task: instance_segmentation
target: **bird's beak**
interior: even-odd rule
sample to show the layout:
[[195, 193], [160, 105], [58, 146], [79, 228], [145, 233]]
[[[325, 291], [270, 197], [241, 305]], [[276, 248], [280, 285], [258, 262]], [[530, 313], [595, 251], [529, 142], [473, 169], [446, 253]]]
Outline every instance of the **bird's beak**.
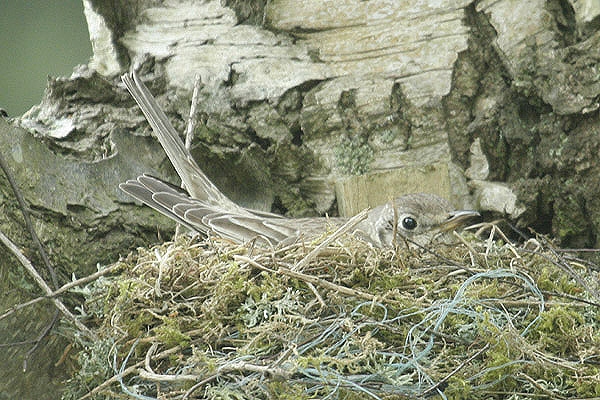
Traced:
[[467, 220], [473, 217], [479, 217], [480, 215], [477, 211], [469, 210], [463, 210], [459, 211], [454, 211], [450, 212], [447, 220], [440, 224], [439, 230], [442, 232], [446, 232], [454, 229], [466, 223]]

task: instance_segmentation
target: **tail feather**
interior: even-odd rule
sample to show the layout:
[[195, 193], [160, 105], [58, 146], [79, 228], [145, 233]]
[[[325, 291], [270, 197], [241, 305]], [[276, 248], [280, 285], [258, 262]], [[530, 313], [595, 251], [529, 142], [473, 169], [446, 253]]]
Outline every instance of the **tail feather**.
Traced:
[[134, 71], [122, 76], [122, 80], [146, 117], [167, 155], [191, 196], [198, 199], [220, 204], [224, 208], [234, 210], [240, 208], [223, 194], [209, 179], [198, 166], [176, 131], [152, 95]]

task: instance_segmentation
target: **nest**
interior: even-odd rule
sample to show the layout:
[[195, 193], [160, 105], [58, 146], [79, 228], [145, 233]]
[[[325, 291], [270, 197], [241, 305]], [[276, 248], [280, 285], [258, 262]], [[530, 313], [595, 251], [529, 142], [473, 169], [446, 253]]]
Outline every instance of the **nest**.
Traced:
[[592, 397], [600, 395], [600, 326], [597, 269], [596, 265], [555, 249], [542, 237], [517, 246], [505, 239], [491, 240], [503, 234], [494, 226], [488, 227], [492, 233], [481, 240], [481, 232], [458, 235], [459, 245], [424, 248], [399, 244], [396, 249], [379, 250], [351, 238], [340, 238], [314, 253], [315, 244], [298, 244], [274, 251], [216, 241], [180, 237], [174, 242], [139, 250], [120, 263], [119, 273], [101, 277], [79, 292], [86, 298], [80, 313], [101, 340], [91, 343], [74, 334], [80, 349], [78, 360], [80, 367], [71, 380], [63, 398], [214, 399], [392, 398], [398, 399], [436, 396], [455, 399]]

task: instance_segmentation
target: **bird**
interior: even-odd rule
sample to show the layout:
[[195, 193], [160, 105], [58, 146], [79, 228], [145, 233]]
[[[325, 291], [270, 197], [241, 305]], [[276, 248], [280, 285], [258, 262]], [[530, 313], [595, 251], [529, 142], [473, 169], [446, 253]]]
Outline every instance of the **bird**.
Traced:
[[[345, 217], [317, 217], [289, 218], [278, 214], [242, 207], [231, 200], [216, 187], [197, 164], [163, 111], [136, 72], [132, 70], [120, 78], [142, 111], [183, 183], [182, 188], [146, 173], [120, 184], [119, 188], [129, 195], [193, 231], [206, 235], [216, 235], [239, 244], [251, 242], [273, 247], [289, 245], [301, 241], [314, 240], [330, 230], [341, 227], [349, 221]], [[429, 240], [436, 235], [448, 232], [462, 225], [470, 218], [479, 216], [478, 212], [471, 210], [455, 210], [447, 200], [431, 193], [413, 193], [398, 197], [386, 203], [368, 210], [366, 217], [353, 227], [353, 233], [368, 243], [381, 248], [392, 247], [402, 238], [423, 242], [424, 237]]]

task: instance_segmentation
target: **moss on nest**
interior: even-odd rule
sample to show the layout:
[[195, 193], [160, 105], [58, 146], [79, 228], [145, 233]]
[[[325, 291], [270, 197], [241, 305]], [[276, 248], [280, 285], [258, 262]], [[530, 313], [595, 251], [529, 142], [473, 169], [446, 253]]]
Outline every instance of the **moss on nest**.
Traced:
[[273, 252], [219, 241], [197, 241], [184, 237], [129, 256], [118, 275], [97, 279], [84, 290], [87, 324], [103, 339], [96, 344], [79, 341], [81, 370], [72, 378], [63, 398], [125, 398], [296, 399], [335, 396], [346, 398], [413, 398], [436, 395], [451, 399], [503, 398], [510, 394], [519, 397], [592, 397], [600, 395], [600, 336], [597, 267], [572, 259], [566, 259], [549, 248], [516, 247], [505, 242], [479, 239], [475, 234], [464, 233], [460, 245], [427, 250], [402, 246], [394, 250], [375, 249], [349, 238], [336, 242], [299, 270], [295, 267], [315, 246], [299, 244]]

